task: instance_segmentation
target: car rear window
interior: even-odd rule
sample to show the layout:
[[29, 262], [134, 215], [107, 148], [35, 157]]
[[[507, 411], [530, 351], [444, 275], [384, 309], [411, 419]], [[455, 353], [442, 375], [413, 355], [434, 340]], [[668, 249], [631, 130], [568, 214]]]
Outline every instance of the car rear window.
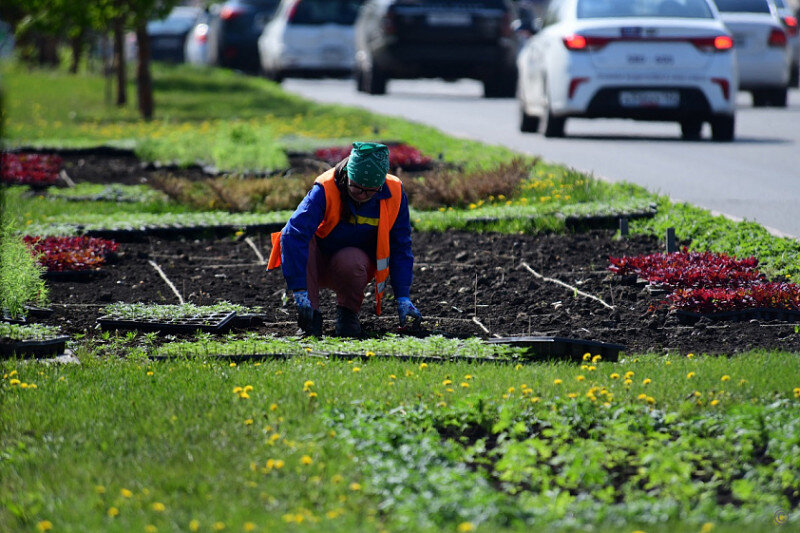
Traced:
[[595, 18], [642, 17], [685, 18], [713, 18], [713, 13], [705, 0], [580, 0], [577, 7], [577, 17], [582, 19]]
[[301, 0], [296, 6], [294, 13], [290, 21], [293, 24], [304, 24], [315, 25], [329, 23], [333, 23], [345, 25], [353, 25], [363, 0]]
[[720, 12], [736, 12], [759, 13], [769, 13], [770, 11], [767, 0], [714, 0]]

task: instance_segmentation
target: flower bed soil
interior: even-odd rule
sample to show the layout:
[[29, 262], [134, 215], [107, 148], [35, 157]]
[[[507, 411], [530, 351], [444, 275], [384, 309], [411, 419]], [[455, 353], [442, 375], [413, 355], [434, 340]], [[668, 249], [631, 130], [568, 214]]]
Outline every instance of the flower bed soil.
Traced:
[[[422, 334], [439, 333], [455, 336], [547, 336], [573, 338], [626, 345], [628, 352], [731, 353], [757, 348], [800, 351], [800, 338], [791, 322], [763, 319], [726, 323], [702, 319], [690, 326], [682, 323], [663, 306], [650, 312], [665, 296], [652, 294], [639, 284], [624, 284], [607, 270], [609, 256], [636, 255], [662, 251], [662, 243], [653, 238], [637, 237], [616, 241], [611, 231], [595, 231], [583, 234], [531, 236], [448, 232], [443, 234], [421, 233], [414, 234], [415, 278], [411, 297], [426, 318]], [[96, 322], [103, 306], [116, 301], [175, 304], [178, 299], [147, 260], [156, 261], [188, 303], [207, 305], [223, 300], [242, 305], [264, 307], [263, 324], [252, 325], [248, 330], [284, 336], [296, 334], [295, 313], [290, 297], [284, 304], [284, 280], [279, 271], [266, 272], [247, 242], [231, 239], [175, 241], [150, 238], [142, 242], [125, 244], [119, 248], [119, 261], [106, 267], [107, 275], [90, 283], [50, 283], [53, 314], [43, 323], [61, 326], [65, 333], [87, 332], [97, 336]], [[374, 317], [374, 299], [370, 292], [360, 315], [368, 335], [380, 335], [397, 330], [397, 320], [392, 303], [385, 306], [384, 317]], [[332, 335], [335, 313], [335, 299], [329, 294], [323, 298], [324, 332]], [[544, 276], [564, 282], [613, 306], [614, 310], [561, 285], [535, 277], [522, 263]], [[269, 253], [268, 235], [253, 236], [264, 257]]]

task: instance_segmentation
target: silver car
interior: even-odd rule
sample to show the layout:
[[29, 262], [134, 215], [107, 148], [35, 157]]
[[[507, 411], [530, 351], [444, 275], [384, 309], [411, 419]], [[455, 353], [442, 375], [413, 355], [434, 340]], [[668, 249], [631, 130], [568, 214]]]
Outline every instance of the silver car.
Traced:
[[753, 105], [759, 107], [767, 106], [786, 107], [790, 70], [790, 59], [787, 34], [780, 20], [773, 0], [715, 0], [723, 21], [733, 35], [738, 64], [739, 88], [752, 94]]
[[777, 12], [787, 34], [791, 60], [789, 87], [800, 87], [800, 28], [798, 25], [798, 20], [787, 0], [773, 0], [777, 9]]

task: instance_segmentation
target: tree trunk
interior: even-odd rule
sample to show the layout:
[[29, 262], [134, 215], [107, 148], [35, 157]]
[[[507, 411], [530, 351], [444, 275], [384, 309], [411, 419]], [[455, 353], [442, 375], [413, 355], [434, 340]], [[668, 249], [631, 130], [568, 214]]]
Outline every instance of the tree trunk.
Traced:
[[57, 67], [59, 64], [59, 59], [57, 51], [57, 41], [55, 37], [48, 35], [40, 35], [36, 38], [38, 50], [38, 62], [40, 66], [46, 66]]
[[72, 74], [77, 74], [81, 57], [83, 52], [85, 40], [85, 28], [81, 28], [78, 34], [71, 38], [70, 42], [72, 53], [72, 57], [69, 72]]
[[150, 66], [150, 49], [148, 37], [146, 29], [146, 20], [141, 18], [136, 21], [136, 30], [138, 49], [137, 81], [138, 101], [140, 113], [143, 119], [150, 121], [153, 117], [154, 109], [152, 78]]
[[121, 107], [127, 104], [127, 71], [125, 49], [124, 22], [122, 17], [118, 17], [113, 21], [114, 44], [114, 68], [116, 72], [117, 82], [116, 105]]

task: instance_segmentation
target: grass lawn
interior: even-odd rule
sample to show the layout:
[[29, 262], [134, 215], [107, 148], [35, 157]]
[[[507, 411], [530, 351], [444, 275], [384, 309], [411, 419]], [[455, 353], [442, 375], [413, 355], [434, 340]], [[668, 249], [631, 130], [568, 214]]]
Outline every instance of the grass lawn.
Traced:
[[[137, 350], [120, 350], [118, 339], [75, 338], [71, 343], [80, 365], [0, 359], [0, 531], [273, 531], [277, 530], [376, 531], [570, 530], [627, 531], [772, 531], [798, 527], [800, 515], [800, 354], [752, 352], [729, 357], [628, 354], [619, 364], [588, 357], [583, 365], [556, 363], [415, 363], [372, 358], [337, 361], [302, 354], [302, 344], [287, 338], [301, 354], [286, 360], [235, 363], [204, 357], [196, 344], [170, 344], [161, 349], [173, 359], [153, 362]], [[285, 93], [274, 83], [218, 70], [155, 67], [156, 121], [140, 123], [132, 107], [117, 109], [103, 104], [103, 79], [2, 66], [7, 142], [13, 146], [73, 147], [106, 144], [131, 147], [145, 160], [210, 163], [227, 170], [279, 168], [286, 163], [285, 150], [344, 143], [361, 138], [398, 139], [468, 169], [490, 168], [515, 157], [508, 149], [447, 137], [435, 129], [343, 107], [318, 105]], [[633, 224], [633, 231], [659, 234], [671, 226], [695, 248], [759, 257], [761, 270], [772, 276], [799, 280], [798, 242], [773, 237], [757, 224], [732, 222], [692, 206], [674, 204], [631, 185], [606, 184], [558, 166], [538, 163], [514, 198], [494, 198], [462, 208], [415, 212], [418, 225], [431, 229], [456, 226], [471, 217], [493, 216], [504, 220], [503, 231], [532, 230], [530, 223], [507, 219], [512, 212], [531, 217], [578, 212], [589, 204], [622, 205], [631, 198], [659, 201], [657, 218]], [[142, 203], [84, 203], [26, 195], [18, 188], [9, 191], [4, 219], [23, 232], [69, 222], [200, 216], [191, 208], [154, 198]], [[434, 339], [425, 347], [414, 339], [392, 340], [398, 352], [465, 350]], [[336, 341], [325, 348], [367, 355], [376, 346]], [[216, 339], [236, 352], [233, 341]]]

